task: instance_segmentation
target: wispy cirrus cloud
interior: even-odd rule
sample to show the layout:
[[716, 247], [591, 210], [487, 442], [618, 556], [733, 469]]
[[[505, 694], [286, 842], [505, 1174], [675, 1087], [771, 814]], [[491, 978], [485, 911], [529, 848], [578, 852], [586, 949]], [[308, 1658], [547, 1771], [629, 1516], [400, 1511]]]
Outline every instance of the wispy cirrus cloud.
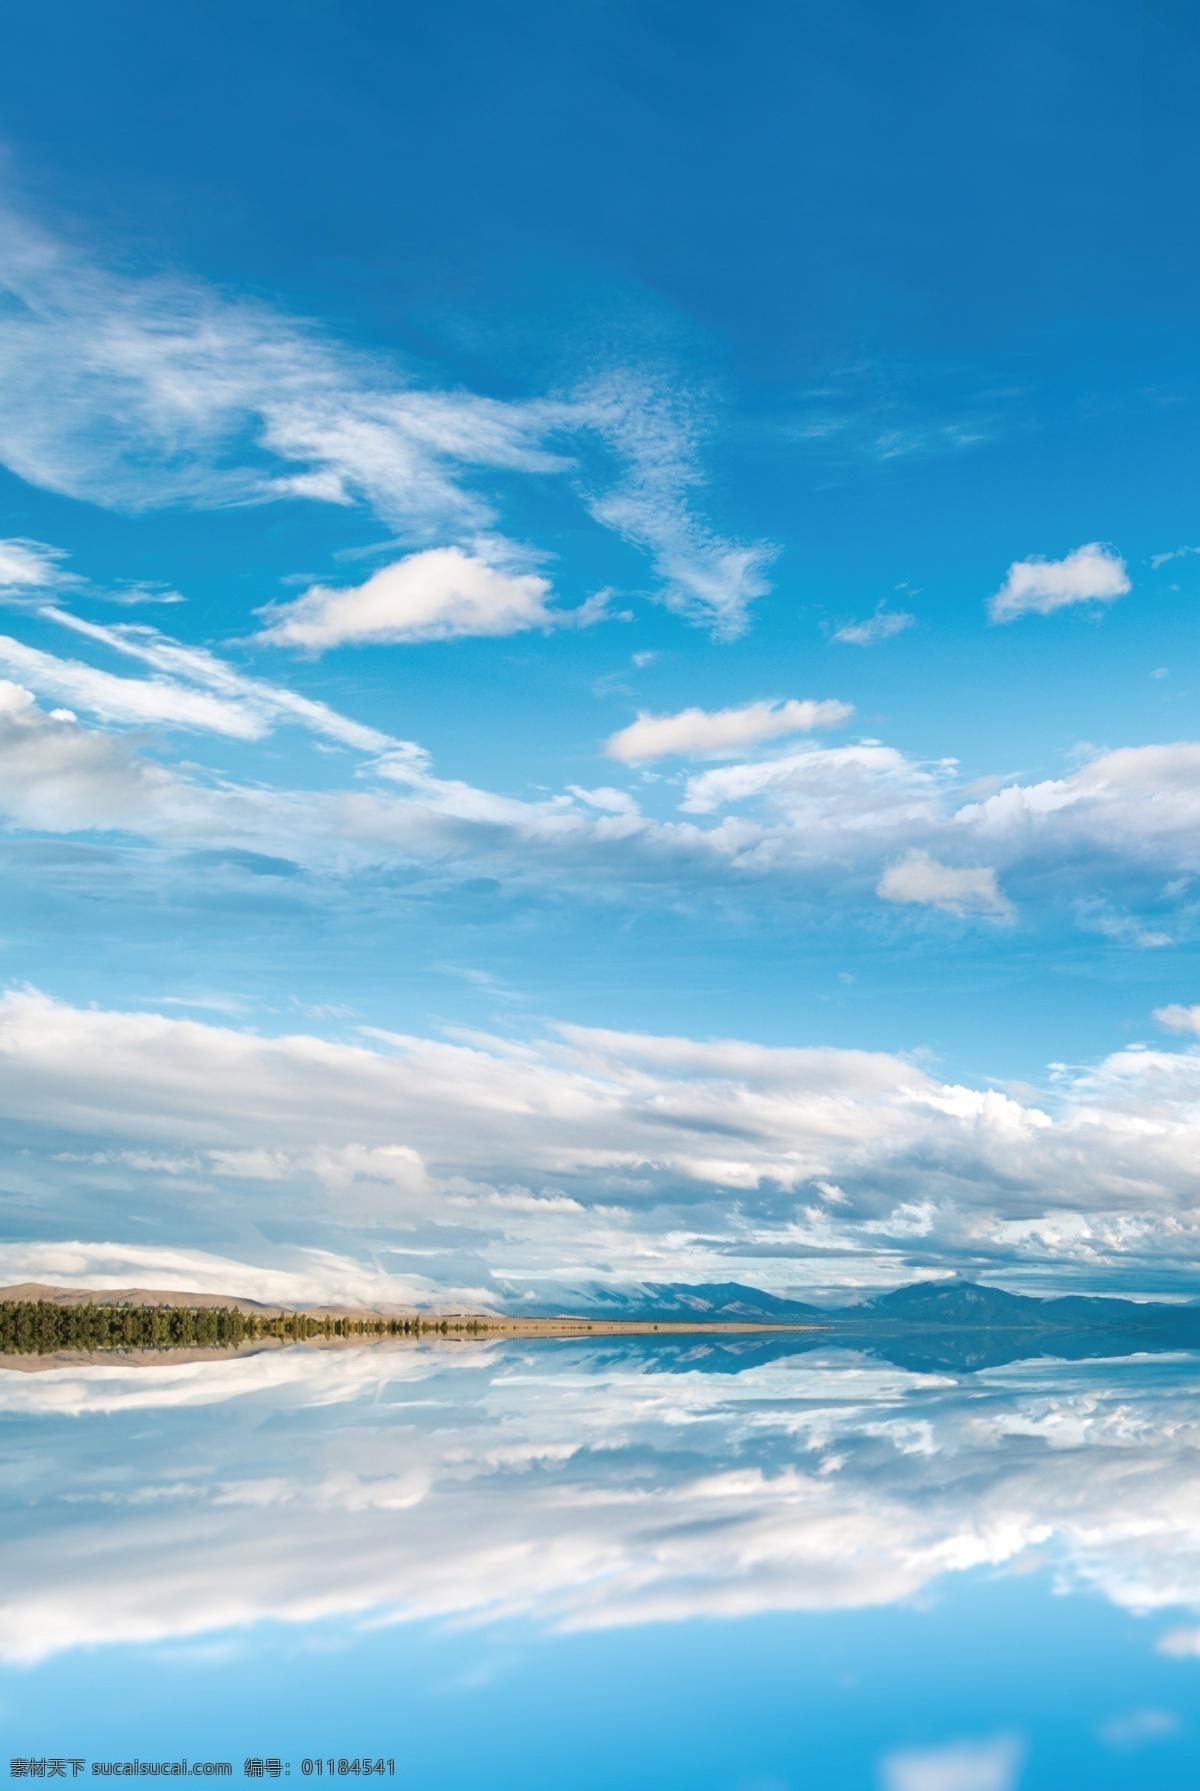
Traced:
[[840, 643], [866, 647], [873, 646], [892, 638], [914, 626], [916, 618], [910, 613], [900, 610], [891, 610], [881, 603], [872, 615], [864, 620], [846, 623], [834, 631], [831, 638]]
[[0, 221], [0, 286], [12, 300], [0, 324], [0, 454], [11, 469], [33, 484], [115, 506], [137, 509], [177, 501], [216, 505], [297, 493], [336, 504], [364, 500], [398, 526], [420, 533], [446, 527], [480, 528], [493, 520], [489, 503], [461, 483], [464, 466], [557, 471], [563, 463], [537, 443], [543, 424], [535, 411], [466, 393], [419, 390], [397, 378], [394, 368], [327, 340], [318, 329], [249, 300], [232, 299], [186, 278], [123, 278], [112, 275], [8, 212]]
[[0, 593], [44, 593], [47, 589], [78, 581], [65, 571], [63, 563], [67, 556], [63, 551], [41, 542], [23, 538], [0, 539]]
[[30, 689], [86, 711], [106, 721], [129, 725], [165, 724], [173, 728], [196, 729], [248, 740], [259, 739], [269, 729], [266, 716], [243, 703], [233, 702], [176, 681], [155, 676], [147, 678], [121, 678], [77, 660], [64, 659], [33, 648], [0, 634], [0, 670]]
[[665, 584], [657, 599], [722, 640], [737, 639], [748, 628], [750, 604], [770, 589], [764, 573], [779, 550], [770, 542], [739, 543], [723, 538], [696, 516], [688, 497], [702, 482], [700, 449], [705, 423], [698, 406], [660, 382], [619, 370], [581, 388], [573, 398], [578, 416], [622, 458], [626, 468], [614, 487], [589, 498], [589, 509], [596, 518], [648, 552]]
[[862, 741], [843, 747], [807, 747], [772, 758], [719, 767], [689, 777], [681, 807], [686, 814], [701, 815], [748, 804], [760, 804], [796, 832], [797, 839], [833, 828], [847, 839], [936, 826], [952, 776], [951, 764], [922, 765], [878, 741]]
[[[744, 631], [751, 602], [768, 588], [763, 572], [775, 549], [726, 539], [699, 515], [693, 501], [703, 482], [700, 447], [706, 429], [701, 405], [661, 379], [627, 368], [583, 377], [573, 390], [514, 401], [420, 385], [392, 360], [350, 349], [309, 323], [179, 277], [129, 278], [111, 274], [9, 213], [0, 217], [0, 288], [11, 301], [0, 316], [0, 460], [32, 484], [119, 508], [140, 509], [170, 503], [217, 505], [295, 496], [329, 504], [365, 504], [413, 545], [465, 548], [496, 527], [499, 502], [478, 481], [487, 474], [572, 475], [595, 519], [649, 554], [662, 586], [649, 594], [724, 639]], [[582, 463], [597, 442], [617, 470]]]
[[[238, 725], [215, 729], [255, 739], [280, 724], [296, 725], [357, 751], [418, 754], [418, 749], [342, 715], [329, 706], [287, 688], [246, 674], [206, 649], [182, 644], [148, 625], [124, 624], [109, 626], [93, 623], [50, 605], [41, 614], [69, 630], [120, 655], [149, 666], [168, 680], [156, 679], [157, 688], [182, 693], [197, 685], [221, 701], [223, 713], [240, 718]], [[111, 680], [109, 703], [116, 701], [111, 685], [130, 686], [126, 698], [130, 712], [120, 719], [136, 719], [138, 680]], [[180, 707], [194, 718], [180, 725], [201, 725], [198, 707], [188, 707], [185, 694], [179, 694]], [[53, 675], [48, 672], [31, 674], [30, 681], [39, 689], [37, 677]], [[80, 696], [83, 707], [94, 708], [95, 704]], [[110, 709], [109, 718], [118, 719], [115, 709]], [[166, 710], [159, 719], [172, 719]]]
[[820, 382], [798, 395], [798, 416], [790, 432], [819, 459], [825, 478], [834, 470], [960, 455], [988, 442], [1030, 428], [1024, 392], [979, 370], [956, 363], [903, 365], [890, 358], [885, 362], [865, 360], [827, 370]]

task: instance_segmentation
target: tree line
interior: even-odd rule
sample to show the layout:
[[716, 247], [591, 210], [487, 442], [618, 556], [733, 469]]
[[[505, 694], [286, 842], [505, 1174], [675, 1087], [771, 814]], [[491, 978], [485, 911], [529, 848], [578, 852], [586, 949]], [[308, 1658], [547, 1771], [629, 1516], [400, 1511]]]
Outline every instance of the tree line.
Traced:
[[410, 1318], [316, 1316], [282, 1311], [273, 1315], [246, 1313], [235, 1307], [189, 1308], [92, 1305], [67, 1306], [51, 1302], [0, 1301], [0, 1354], [50, 1353], [63, 1350], [154, 1349], [231, 1347], [264, 1339], [297, 1342], [320, 1338], [379, 1337], [474, 1332], [486, 1328], [473, 1320], [454, 1321]]

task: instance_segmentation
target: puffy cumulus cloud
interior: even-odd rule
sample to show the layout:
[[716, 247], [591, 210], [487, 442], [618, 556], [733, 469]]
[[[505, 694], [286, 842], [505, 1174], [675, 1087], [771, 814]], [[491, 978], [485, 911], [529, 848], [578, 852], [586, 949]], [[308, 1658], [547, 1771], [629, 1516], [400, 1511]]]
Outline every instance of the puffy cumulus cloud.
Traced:
[[186, 832], [209, 819], [204, 792], [163, 768], [139, 757], [127, 740], [80, 728], [67, 712], [47, 715], [38, 709], [31, 692], [9, 680], [0, 680], [0, 810], [9, 822], [34, 831], [69, 832], [88, 830], [170, 833], [177, 826]]
[[1176, 1033], [1189, 1032], [1200, 1035], [1200, 1005], [1187, 1006], [1182, 1004], [1174, 1003], [1154, 1010], [1154, 1018], [1165, 1029]]
[[419, 642], [477, 636], [501, 636], [523, 631], [587, 625], [600, 619], [606, 607], [603, 596], [572, 611], [550, 608], [551, 583], [537, 573], [505, 571], [457, 547], [428, 549], [379, 570], [361, 586], [339, 590], [317, 585], [291, 603], [270, 606], [262, 612], [268, 619], [258, 639], [319, 653], [337, 645], [376, 642]]
[[1062, 854], [1084, 843], [1105, 854], [1120, 854], [1184, 871], [1200, 867], [1200, 743], [1186, 742], [1119, 749], [1099, 755], [1069, 776], [1028, 785], [1010, 784], [982, 801], [961, 806], [954, 819], [981, 840], [992, 842], [1009, 856]]
[[[496, 523], [497, 503], [476, 485], [484, 474], [563, 475], [588, 484], [592, 517], [649, 554], [663, 585], [661, 601], [726, 637], [743, 630], [750, 602], [768, 588], [762, 573], [774, 550], [725, 539], [695, 514], [691, 500], [701, 483], [702, 410], [665, 381], [621, 369], [564, 394], [503, 402], [470, 392], [421, 389], [392, 362], [350, 350], [311, 325], [182, 278], [119, 279], [10, 213], [0, 215], [0, 289], [10, 301], [0, 315], [0, 461], [32, 484], [116, 507], [136, 509], [176, 502], [211, 505], [295, 496], [322, 503], [367, 505], [411, 542], [467, 545]], [[578, 457], [596, 443], [620, 470], [590, 478]], [[294, 620], [312, 623], [319, 600]]]
[[160, 1014], [75, 1009], [29, 990], [0, 1000], [0, 1116], [34, 1158], [21, 1158], [24, 1185], [64, 1188], [59, 1216], [75, 1226], [88, 1210], [86, 1189], [120, 1173], [124, 1211], [137, 1197], [149, 1226], [181, 1224], [183, 1190], [221, 1190], [220, 1208], [266, 1219], [286, 1189], [293, 1237], [316, 1236], [331, 1213], [353, 1234], [441, 1227], [422, 1246], [422, 1275], [461, 1283], [465, 1248], [474, 1285], [590, 1274], [634, 1280], [727, 1279], [732, 1273], [822, 1285], [847, 1271], [904, 1279], [906, 1261], [1012, 1268], [1102, 1285], [1119, 1264], [1127, 1275], [1176, 1273], [1200, 1263], [1200, 1055], [1130, 1050], [1053, 1083], [1040, 1103], [944, 1082], [895, 1055], [823, 1048], [782, 1048], [561, 1027], [540, 1036], [433, 1039], [364, 1031], [336, 1041], [302, 1033], [278, 1038]]
[[1124, 560], [1102, 543], [1088, 543], [1056, 561], [1036, 557], [1013, 563], [1000, 590], [989, 600], [988, 611], [992, 622], [1007, 623], [1027, 614], [1046, 614], [1083, 603], [1110, 603], [1129, 592], [1131, 585]]
[[604, 746], [607, 756], [625, 763], [638, 764], [669, 755], [690, 756], [732, 753], [763, 740], [819, 728], [840, 726], [853, 715], [853, 706], [834, 700], [819, 701], [790, 699], [785, 701], [760, 701], [712, 712], [693, 707], [671, 715], [640, 714], [635, 722], [610, 736]]
[[1013, 918], [1013, 907], [998, 885], [995, 869], [981, 866], [955, 867], [940, 862], [925, 851], [914, 849], [902, 859], [887, 866], [878, 886], [879, 897], [894, 903], [927, 905], [959, 915], [980, 914], [996, 920], [1008, 921]]
[[[616, 1344], [531, 1353], [482, 1344], [279, 1350], [220, 1361], [0, 1370], [0, 1407], [37, 1439], [0, 1525], [0, 1654], [13, 1661], [41, 1660], [67, 1648], [191, 1636], [271, 1619], [299, 1624], [356, 1616], [375, 1623], [439, 1617], [525, 1618], [558, 1631], [792, 1610], [850, 1612], [893, 1604], [972, 1568], [1047, 1561], [1061, 1590], [1087, 1589], [1134, 1613], [1200, 1611], [1200, 1430], [1188, 1364], [1031, 1364], [1018, 1376], [977, 1377], [967, 1389], [946, 1375], [914, 1374], [805, 1338], [789, 1353], [691, 1339], [645, 1352]], [[278, 1422], [196, 1424], [197, 1407], [225, 1407], [232, 1421], [243, 1400]], [[61, 1422], [89, 1411], [108, 1414], [104, 1426]]]
[[964, 1740], [933, 1748], [900, 1750], [886, 1755], [880, 1763], [880, 1778], [884, 1791], [1015, 1791], [1025, 1751], [1020, 1738], [1010, 1735], [1001, 1735], [982, 1740]]
[[827, 847], [834, 836], [839, 836], [841, 850], [874, 849], [890, 834], [932, 831], [939, 826], [952, 765], [924, 766], [875, 740], [844, 747], [828, 748], [808, 747], [776, 758], [726, 766], [689, 777], [681, 810], [691, 814], [706, 814], [736, 805], [758, 802], [784, 819], [788, 832], [769, 839], [777, 854], [788, 846], [798, 855]]

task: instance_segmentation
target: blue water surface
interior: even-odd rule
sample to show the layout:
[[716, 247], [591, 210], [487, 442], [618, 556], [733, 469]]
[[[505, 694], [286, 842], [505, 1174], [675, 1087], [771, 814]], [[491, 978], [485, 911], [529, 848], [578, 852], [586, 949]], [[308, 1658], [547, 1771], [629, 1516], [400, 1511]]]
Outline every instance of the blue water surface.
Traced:
[[646, 1785], [739, 1791], [831, 1786], [923, 1791], [1194, 1785], [1200, 1760], [1200, 1399], [1193, 1356], [1009, 1364], [977, 1373], [907, 1371], [854, 1348], [784, 1351], [623, 1342], [278, 1349], [222, 1361], [8, 1368], [2, 1372], [4, 1504], [0, 1700], [4, 1758], [115, 1759], [230, 1760], [241, 1784], [247, 1760], [279, 1758], [282, 1776], [301, 1779], [303, 1759], [394, 1760], [394, 1781], [506, 1787]]

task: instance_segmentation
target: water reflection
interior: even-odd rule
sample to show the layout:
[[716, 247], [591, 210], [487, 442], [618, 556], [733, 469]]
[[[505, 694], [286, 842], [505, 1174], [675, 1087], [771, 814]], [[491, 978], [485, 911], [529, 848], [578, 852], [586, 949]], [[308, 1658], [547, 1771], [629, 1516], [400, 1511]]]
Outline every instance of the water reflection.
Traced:
[[566, 1630], [786, 1610], [841, 1610], [893, 1604], [970, 1567], [1052, 1560], [1065, 1586], [1090, 1586], [1132, 1612], [1174, 1609], [1165, 1645], [1179, 1653], [1194, 1646], [1186, 1610], [1200, 1610], [1200, 1359], [1184, 1353], [1071, 1362], [1039, 1358], [958, 1373], [943, 1338], [905, 1344], [797, 1339], [381, 1344], [360, 1348], [284, 1347], [215, 1360], [88, 1364], [28, 1362], [0, 1370], [4, 1517], [0, 1555], [0, 1649], [8, 1659], [34, 1661], [74, 1645], [198, 1635], [271, 1617], [297, 1623], [344, 1614], [386, 1622], [422, 1616], [523, 1617]]

